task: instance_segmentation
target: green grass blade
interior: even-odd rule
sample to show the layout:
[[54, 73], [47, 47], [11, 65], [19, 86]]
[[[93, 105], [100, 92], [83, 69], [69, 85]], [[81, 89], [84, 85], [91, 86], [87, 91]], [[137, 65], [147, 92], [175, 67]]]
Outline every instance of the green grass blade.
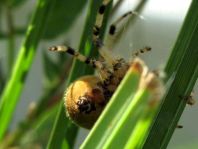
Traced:
[[[52, 149], [58, 147], [56, 148], [61, 148], [63, 141], [64, 136], [65, 138], [65, 134], [69, 125], [69, 119], [67, 118], [65, 118], [65, 112], [62, 102], [61, 103], [61, 104], [59, 108], [58, 112], [56, 116], [55, 122], [52, 129], [52, 133], [50, 134], [50, 138], [48, 142], [47, 148], [48, 148]], [[60, 127], [55, 127], [58, 125]]]
[[[62, 125], [64, 124], [66, 119], [65, 112], [65, 107], [64, 109], [63, 104], [61, 101], [61, 107], [57, 115], [57, 118], [55, 122], [54, 126], [52, 130], [50, 139], [49, 140], [47, 148], [53, 149], [56, 148], [60, 148], [61, 143], [62, 144], [64, 137], [62, 136], [66, 134], [66, 138], [68, 138], [67, 133], [67, 132], [71, 130], [68, 129], [72, 129], [74, 130], [72, 136], [70, 136], [70, 140], [74, 140], [77, 133], [76, 129], [78, 128], [72, 124], [74, 126], [71, 126], [71, 123]], [[99, 5], [101, 4], [102, 0], [98, 1], [90, 1], [90, 9], [88, 10], [88, 14], [84, 29], [83, 35], [82, 35], [80, 44], [79, 49], [80, 52], [86, 55], [90, 55], [92, 56], [97, 54], [97, 51], [94, 51], [93, 48], [91, 41], [92, 36], [93, 26], [95, 22], [96, 15]], [[92, 69], [90, 69], [90, 67], [76, 60], [74, 60], [71, 71], [70, 76], [67, 82], [67, 85], [71, 83], [71, 82], [75, 80], [79, 77], [86, 74], [91, 74], [95, 71]], [[101, 32], [100, 38], [101, 40], [104, 33], [107, 22], [107, 17], [109, 8], [107, 8], [107, 14], [105, 14], [105, 18]]]
[[156, 101], [153, 102], [155, 102], [154, 105], [147, 104], [146, 108], [144, 109], [140, 119], [137, 123], [127, 142], [125, 146], [125, 149], [134, 148], [142, 148], [143, 145], [147, 136], [148, 136], [149, 130], [153, 121], [153, 120], [156, 115], [157, 110], [160, 102], [160, 100]]
[[167, 62], [166, 70], [168, 78], [172, 75], [174, 75], [172, 84], [171, 85], [167, 92], [162, 105], [155, 122], [147, 139], [144, 146], [145, 149], [150, 148], [166, 148], [175, 129], [179, 119], [185, 107], [187, 102], [186, 97], [189, 96], [193, 88], [198, 77], [198, 43], [197, 45], [198, 37], [198, 0], [193, 0], [190, 7], [184, 23], [179, 36], [176, 43], [171, 56], [168, 63]]
[[131, 69], [126, 75], [119, 86], [116, 92], [115, 92], [113, 96], [104, 110], [102, 114], [99, 118], [86, 139], [81, 146], [81, 148], [86, 149], [90, 149], [95, 148], [99, 149], [103, 147], [104, 144], [111, 134], [113, 130], [115, 125], [117, 124], [126, 108], [128, 107], [129, 103], [131, 103], [131, 97], [133, 97], [138, 87], [138, 86], [140, 79], [140, 75], [141, 75], [139, 71], [135, 70], [131, 71]]
[[190, 7], [188, 13], [186, 17], [179, 35], [175, 44], [173, 48], [172, 52], [166, 65], [165, 70], [167, 77], [166, 75], [167, 81], [174, 72], [177, 68], [181, 61], [184, 55], [184, 54], [188, 48], [188, 46], [190, 43], [196, 27], [197, 27], [197, 20], [198, 16], [196, 0], [195, 2], [194, 0]]
[[35, 11], [30, 24], [29, 24], [25, 39], [20, 50], [20, 52], [17, 59], [13, 69], [11, 77], [3, 92], [1, 97], [0, 108], [0, 122], [1, 120], [0, 127], [0, 140], [2, 139], [9, 125], [11, 119], [18, 100], [20, 96], [22, 89], [24, 85], [25, 78], [31, 65], [33, 59], [35, 55], [37, 46], [44, 30], [47, 20], [48, 17], [55, 1], [56, 0], [39, 0]]
[[149, 93], [147, 90], [143, 90], [139, 89], [141, 90], [136, 91], [135, 96], [133, 94], [131, 98], [130, 96], [128, 100], [131, 100], [131, 102], [130, 102], [120, 118], [115, 127], [111, 133], [108, 139], [103, 146], [104, 149], [113, 148], [123, 148], [127, 141], [133, 129], [135, 128], [137, 120], [138, 120], [141, 115], [141, 113], [149, 99]]

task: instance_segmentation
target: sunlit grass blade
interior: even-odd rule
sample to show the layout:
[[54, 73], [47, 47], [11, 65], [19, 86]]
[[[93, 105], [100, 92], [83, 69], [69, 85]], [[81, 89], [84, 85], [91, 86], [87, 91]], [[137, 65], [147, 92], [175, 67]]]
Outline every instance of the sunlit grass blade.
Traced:
[[124, 148], [127, 149], [137, 148], [142, 148], [143, 145], [147, 136], [148, 136], [149, 130], [156, 115], [157, 110], [159, 106], [159, 104], [161, 100], [154, 100], [153, 103], [149, 104], [148, 103], [146, 107], [143, 111], [140, 120], [139, 119], [136, 125], [127, 142]]
[[148, 102], [149, 98], [149, 92], [141, 90], [137, 90], [139, 91], [136, 91], [135, 96], [129, 97], [128, 101], [129, 100], [131, 100], [131, 101], [125, 109], [125, 110], [117, 123], [112, 131], [110, 135], [106, 141], [103, 146], [104, 149], [113, 148], [123, 148], [131, 133], [135, 127], [137, 122], [137, 121], [141, 115], [142, 110], [143, 110], [146, 103]]
[[[126, 75], [119, 86], [111, 99], [105, 108], [103, 112], [92, 129], [88, 136], [81, 146], [81, 148], [90, 149], [94, 147], [95, 148], [102, 148], [102, 147], [104, 143], [108, 138], [114, 128], [114, 127], [119, 120], [128, 105], [131, 101], [132, 100], [128, 97], [133, 96], [138, 87], [141, 75], [141, 70], [138, 68], [132, 68]], [[130, 99], [131, 100], [128, 100], [126, 99]]]
[[[89, 135], [83, 143], [81, 148], [90, 149], [94, 147], [99, 149], [102, 148], [122, 148], [125, 144], [133, 129], [140, 115], [143, 108], [148, 102], [151, 96], [152, 92], [151, 92], [145, 88], [149, 84], [151, 80], [150, 81], [142, 79], [143, 78], [142, 71], [146, 69], [144, 65], [140, 61], [136, 59], [125, 76], [118, 88], [109, 102], [107, 106], [91, 131]], [[156, 87], [154, 82], [152, 85]], [[149, 76], [150, 77], [151, 73]], [[156, 86], [159, 87], [161, 86]]]
[[29, 24], [25, 39], [22, 45], [17, 59], [12, 72], [11, 77], [8, 82], [2, 94], [0, 104], [0, 135], [0, 140], [2, 139], [6, 131], [9, 126], [13, 113], [20, 96], [22, 89], [24, 85], [24, 82], [33, 59], [35, 55], [37, 46], [44, 30], [47, 20], [47, 19], [54, 4], [55, 0], [39, 0], [37, 4], [37, 6], [32, 18], [31, 23]]
[[192, 90], [198, 77], [198, 43], [197, 45], [198, 37], [198, 0], [193, 0], [190, 7], [182, 28], [179, 35], [176, 43], [165, 70], [167, 73], [167, 81], [172, 75], [173, 80], [172, 84], [167, 90], [167, 92], [155, 122], [144, 145], [144, 149], [151, 148], [166, 148], [176, 127], [180, 117], [186, 105], [188, 97]]
[[[47, 148], [53, 149], [56, 148], [60, 148], [63, 142], [64, 138], [68, 139], [68, 136], [67, 132], [69, 132], [73, 134], [71, 135], [69, 139], [72, 141], [75, 139], [77, 132], [78, 127], [71, 123], [66, 124], [64, 123], [67, 118], [66, 119], [65, 112], [65, 107], [64, 109], [63, 104], [61, 101], [61, 105], [55, 121], [54, 127], [53, 127], [50, 138], [48, 142]], [[90, 2], [87, 19], [85, 25], [84, 30], [79, 47], [79, 51], [84, 54], [88, 56], [88, 55], [92, 56], [96, 56], [98, 52], [93, 50], [93, 46], [91, 42], [92, 38], [93, 26], [95, 22], [96, 16], [97, 11], [102, 1], [102, 0], [98, 1], [90, 1]], [[73, 81], [77, 79], [79, 77], [86, 74], [93, 74], [94, 70], [89, 67], [81, 62], [74, 60], [69, 78], [67, 82], [67, 86]], [[102, 39], [103, 35], [104, 35], [105, 29], [107, 22], [108, 10], [110, 9], [110, 5], [107, 9], [105, 16], [105, 20], [104, 21], [103, 26], [101, 29], [100, 39]], [[73, 129], [72, 133], [70, 129]]]

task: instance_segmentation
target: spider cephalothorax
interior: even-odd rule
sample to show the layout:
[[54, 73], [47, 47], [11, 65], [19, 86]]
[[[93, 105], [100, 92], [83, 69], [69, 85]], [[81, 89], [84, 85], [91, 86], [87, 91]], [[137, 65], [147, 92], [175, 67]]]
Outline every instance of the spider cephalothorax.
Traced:
[[[91, 66], [92, 67], [97, 69], [99, 76], [85, 76], [80, 78], [71, 84], [66, 91], [64, 101], [68, 117], [77, 124], [85, 128], [90, 129], [98, 118], [107, 103], [117, 88], [121, 81], [125, 75], [131, 63], [126, 61], [122, 58], [116, 58], [108, 51], [108, 47], [105, 46], [98, 37], [100, 32], [100, 29], [102, 25], [105, 9], [108, 4], [110, 0], [104, 0], [98, 11], [98, 14], [96, 18], [96, 22], [93, 29], [93, 42], [98, 49], [101, 59], [99, 60], [89, 58], [81, 54], [72, 48], [64, 45], [60, 46], [53, 46], [48, 50], [55, 51], [66, 52], [73, 56], [79, 60]], [[109, 35], [112, 36], [116, 33], [116, 26], [124, 19], [129, 16], [135, 14], [131, 11], [126, 13], [116, 20], [110, 27], [109, 31]], [[151, 50], [147, 47], [140, 50], [133, 55], [137, 56], [140, 53]]]

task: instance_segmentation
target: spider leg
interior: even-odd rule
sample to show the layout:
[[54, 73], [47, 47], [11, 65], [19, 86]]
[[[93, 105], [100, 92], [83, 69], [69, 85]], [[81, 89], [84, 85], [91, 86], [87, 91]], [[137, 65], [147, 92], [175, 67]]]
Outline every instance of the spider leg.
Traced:
[[62, 45], [58, 46], [53, 46], [49, 48], [50, 51], [65, 52], [66, 52], [71, 55], [75, 57], [77, 59], [87, 64], [92, 66], [94, 68], [99, 68], [99, 70], [102, 66], [102, 63], [98, 61], [91, 59], [81, 54], [72, 48], [68, 46], [65, 46]]
[[121, 16], [114, 22], [110, 25], [107, 37], [105, 41], [105, 43], [109, 49], [112, 49], [115, 44], [115, 42], [117, 38], [117, 36], [120, 34], [118, 34], [124, 27], [126, 23], [126, 22], [131, 16], [136, 15], [138, 16], [137, 12], [129, 11], [127, 12]]
[[132, 53], [132, 56], [135, 57], [139, 56], [141, 54], [151, 51], [151, 47], [145, 47], [141, 49], [139, 49], [137, 50]]
[[53, 46], [49, 48], [50, 51], [65, 52], [71, 55], [82, 62], [83, 62], [93, 67], [94, 68], [98, 69], [99, 73], [100, 72], [102, 79], [104, 79], [108, 78], [111, 73], [107, 67], [106, 66], [106, 65], [99, 61], [94, 59], [91, 59], [81, 54], [72, 48], [68, 46], [60, 45], [58, 46]]
[[125, 18], [126, 19], [128, 17], [132, 16], [133, 15], [137, 15], [137, 13], [132, 11], [128, 11], [130, 12], [127, 12], [118, 18], [115, 22], [110, 25], [109, 32], [110, 35], [114, 35], [116, 33], [117, 27], [117, 26], [123, 22]]
[[109, 52], [109, 49], [105, 46], [104, 45], [100, 39], [99, 40], [100, 29], [101, 29], [104, 17], [104, 15], [107, 5], [112, 1], [110, 0], [103, 0], [102, 4], [99, 8], [96, 18], [96, 20], [95, 24], [93, 28], [93, 41], [96, 46], [97, 46], [99, 53], [100, 54], [103, 59], [104, 57], [104, 59], [109, 67], [112, 68], [114, 63], [116, 62], [114, 57], [113, 57], [111, 52]]
[[101, 29], [104, 17], [104, 14], [107, 6], [110, 2], [112, 0], [103, 0], [103, 1], [100, 7], [99, 8], [96, 18], [96, 20], [93, 30], [93, 40], [96, 41], [97, 41], [99, 37], [98, 37], [100, 32], [100, 28]]
[[[122, 27], [118, 29], [118, 25], [119, 27], [122, 23], [123, 26], [123, 22], [126, 23], [125, 20], [133, 15], [135, 15], [140, 17], [142, 16], [139, 16], [137, 12], [130, 11], [128, 12], [127, 12], [120, 17], [113, 23], [110, 26], [107, 38], [106, 40], [107, 42], [106, 44], [109, 49], [111, 49], [114, 44], [116, 36], [116, 33], [122, 29], [124, 27]], [[145, 53], [152, 50], [151, 49], [150, 47], [144, 47], [144, 48], [137, 50], [131, 54], [133, 55], [131, 56], [135, 57], [139, 56], [141, 54]]]
[[[106, 7], [109, 4], [110, 0], [104, 0], [98, 11], [97, 18], [96, 16], [96, 21], [93, 30], [93, 39], [94, 43], [98, 48], [100, 54], [105, 61], [108, 66], [109, 73], [109, 77], [112, 76], [112, 75], [114, 71], [114, 65], [115, 67], [118, 63], [119, 64], [118, 60], [114, 58], [109, 50], [109, 48], [105, 46], [99, 38], [100, 29], [102, 25], [104, 15]], [[111, 26], [109, 30], [109, 34], [113, 36], [116, 30], [117, 25], [122, 22], [125, 18], [134, 14], [136, 14], [135, 13], [131, 11], [126, 13], [116, 20]], [[109, 78], [105, 79], [108, 80]]]
[[[110, 26], [107, 39], [106, 38], [107, 42], [107, 46], [110, 48], [111, 48], [113, 44], [116, 37], [115, 36], [118, 29], [118, 26], [124, 22], [125, 20], [126, 19], [132, 16], [132, 15], [136, 15], [138, 16], [137, 12], [136, 12], [131, 11], [127, 12], [120, 17], [113, 23]], [[139, 56], [139, 55], [152, 50], [151, 49], [150, 47], [144, 47], [144, 48], [137, 50], [134, 52], [132, 54], [133, 57]], [[120, 28], [119, 29], [120, 31]]]

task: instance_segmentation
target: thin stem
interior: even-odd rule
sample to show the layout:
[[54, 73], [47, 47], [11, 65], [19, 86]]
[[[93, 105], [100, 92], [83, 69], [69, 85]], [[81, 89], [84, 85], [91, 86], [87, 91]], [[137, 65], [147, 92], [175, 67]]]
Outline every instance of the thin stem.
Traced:
[[187, 98], [190, 94], [195, 84], [198, 77], [198, 71], [197, 73], [198, 65], [198, 48], [197, 44], [198, 38], [198, 0], [193, 0], [190, 6], [184, 22], [172, 52], [165, 68], [166, 76], [166, 81], [171, 81], [170, 87], [167, 87], [167, 92], [164, 97], [163, 102], [160, 108], [160, 110], [151, 129], [148, 137], [145, 143], [143, 148], [147, 149], [148, 148], [166, 148], [172, 136], [180, 118], [185, 108], [187, 102]]
[[[26, 27], [15, 27], [14, 30], [14, 34], [17, 35], [24, 35], [26, 30]], [[4, 39], [8, 38], [8, 34], [6, 32], [0, 31], [0, 39]]]
[[8, 59], [8, 74], [10, 74], [14, 60], [14, 55], [15, 49], [14, 51], [15, 45], [15, 32], [13, 18], [12, 12], [12, 8], [7, 2], [6, 7], [6, 18], [8, 30], [7, 36], [8, 38], [8, 49], [7, 47], [8, 56], [7, 61]]

